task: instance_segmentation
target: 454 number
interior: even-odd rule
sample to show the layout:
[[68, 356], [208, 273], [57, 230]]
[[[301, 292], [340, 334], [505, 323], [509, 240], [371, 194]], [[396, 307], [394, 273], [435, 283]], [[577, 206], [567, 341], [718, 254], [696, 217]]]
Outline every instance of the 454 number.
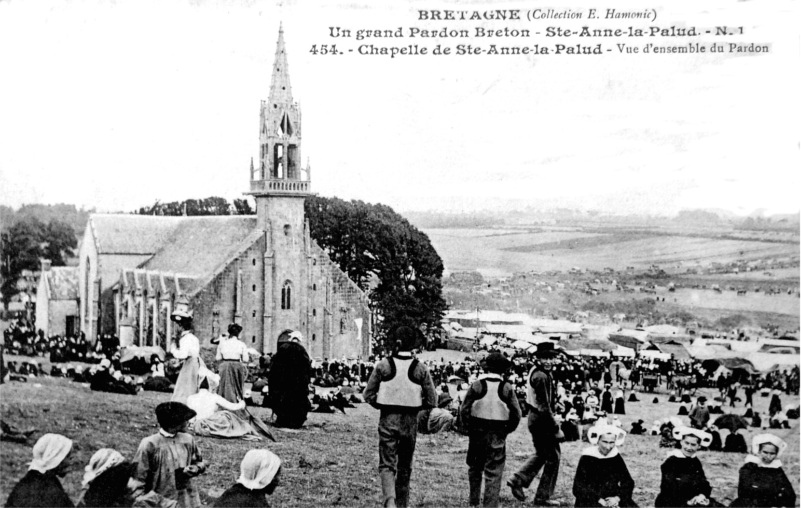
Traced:
[[336, 55], [342, 53], [337, 49], [336, 45], [318, 45], [314, 44], [310, 49], [310, 53], [314, 55], [325, 55], [329, 54]]

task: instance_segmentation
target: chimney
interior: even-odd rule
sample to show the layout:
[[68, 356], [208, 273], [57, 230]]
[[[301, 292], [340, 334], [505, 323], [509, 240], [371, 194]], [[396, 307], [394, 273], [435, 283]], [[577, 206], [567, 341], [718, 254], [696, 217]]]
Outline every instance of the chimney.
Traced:
[[45, 259], [41, 259], [41, 270], [42, 272], [46, 272], [50, 271], [51, 265], [51, 260]]

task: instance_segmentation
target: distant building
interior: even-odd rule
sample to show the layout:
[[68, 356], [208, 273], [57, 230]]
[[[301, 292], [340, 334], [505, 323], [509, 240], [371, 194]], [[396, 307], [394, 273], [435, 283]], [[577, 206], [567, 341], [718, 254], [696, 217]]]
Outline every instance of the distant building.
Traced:
[[50, 260], [42, 260], [41, 270], [36, 293], [36, 308], [35, 313], [37, 330], [42, 330], [46, 336], [57, 335], [77, 335], [79, 330], [78, 315], [78, 288], [79, 280], [78, 267], [51, 267]]
[[178, 299], [187, 300], [194, 313], [195, 332], [204, 344], [225, 331], [229, 323], [238, 322], [243, 328], [241, 339], [261, 352], [275, 352], [278, 333], [288, 328], [302, 331], [305, 346], [312, 357], [366, 357], [370, 352], [370, 312], [365, 295], [310, 237], [304, 210], [305, 197], [310, 196], [310, 168], [300, 168], [301, 118], [299, 106], [292, 98], [283, 33], [279, 32], [269, 98], [261, 104], [259, 164], [250, 163], [250, 193], [256, 200], [256, 216], [219, 216], [171, 217], [95, 214], [90, 217], [81, 246], [79, 274], [80, 327], [92, 341], [102, 333], [118, 333], [123, 343], [166, 346], [175, 333], [169, 317]]

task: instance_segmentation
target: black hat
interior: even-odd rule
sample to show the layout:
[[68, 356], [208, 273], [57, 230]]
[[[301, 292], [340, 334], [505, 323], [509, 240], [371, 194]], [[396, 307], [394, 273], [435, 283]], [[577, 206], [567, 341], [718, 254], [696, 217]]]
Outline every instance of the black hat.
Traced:
[[555, 348], [554, 342], [547, 341], [536, 344], [536, 351], [532, 354], [538, 358], [555, 358], [562, 352]]
[[696, 400], [700, 403], [705, 403], [707, 400], [705, 396], [701, 396]]
[[686, 407], [683, 405], [679, 407], [678, 415], [688, 415], [688, 411]]
[[242, 326], [236, 323], [230, 323], [227, 328], [229, 336], [238, 336], [242, 330]]
[[388, 335], [389, 342], [400, 350], [405, 351], [411, 351], [417, 344], [419, 331], [409, 326], [401, 325], [391, 329]]
[[165, 430], [176, 427], [193, 418], [196, 416], [196, 412], [184, 404], [179, 402], [171, 401], [159, 404], [156, 408], [156, 417], [160, 427]]
[[655, 404], [658, 404], [659, 403], [659, 399], [656, 397], [655, 397], [652, 402]]
[[512, 363], [500, 352], [491, 353], [482, 361], [487, 371], [496, 374], [502, 374], [508, 370]]

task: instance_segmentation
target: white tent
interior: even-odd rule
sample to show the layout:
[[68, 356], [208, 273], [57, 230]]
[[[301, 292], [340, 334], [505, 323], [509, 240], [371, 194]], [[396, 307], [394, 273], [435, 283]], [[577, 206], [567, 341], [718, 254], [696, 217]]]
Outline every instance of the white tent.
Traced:
[[622, 346], [618, 346], [615, 350], [611, 351], [611, 355], [618, 357], [634, 357], [635, 353], [634, 349]]
[[521, 340], [519, 340], [512, 343], [512, 347], [516, 349], [527, 351], [533, 348], [535, 348], [535, 345], [529, 342]]
[[485, 347], [489, 347], [497, 343], [498, 343], [498, 339], [494, 337], [485, 337], [481, 339], [480, 339], [479, 343], [480, 345]]
[[640, 355], [645, 358], [653, 358], [663, 360], [670, 360], [671, 355], [667, 353], [663, 353], [657, 350], [640, 350]]

